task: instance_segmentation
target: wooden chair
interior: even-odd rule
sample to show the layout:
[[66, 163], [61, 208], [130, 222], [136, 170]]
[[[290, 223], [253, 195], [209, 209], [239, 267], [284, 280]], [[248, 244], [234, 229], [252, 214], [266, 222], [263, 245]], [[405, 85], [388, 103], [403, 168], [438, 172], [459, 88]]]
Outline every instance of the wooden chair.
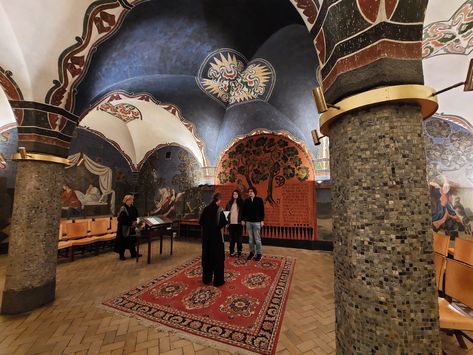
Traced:
[[433, 244], [434, 252], [438, 253], [444, 256], [448, 256], [448, 251], [450, 240], [450, 236], [449, 236], [435, 232], [433, 232]]
[[468, 264], [473, 266], [473, 240], [469, 240], [461, 238], [456, 238], [455, 242], [455, 246], [453, 251], [453, 255], [454, 259]]
[[434, 253], [434, 262], [436, 277], [436, 282], [438, 291], [443, 291], [443, 285], [444, 275], [446, 264], [446, 257], [443, 255], [438, 253]]
[[98, 219], [93, 219], [90, 223], [90, 228], [89, 235], [92, 236], [98, 236], [109, 233], [110, 225], [110, 218], [96, 218]]
[[76, 239], [86, 237], [88, 236], [89, 226], [89, 220], [78, 220], [73, 223], [66, 223], [65, 226], [65, 230], [66, 230], [65, 234], [66, 240]]
[[[446, 296], [458, 301], [473, 309], [473, 266], [451, 259], [446, 259], [445, 283], [444, 288]], [[464, 337], [473, 342], [472, 338], [462, 331], [473, 331], [473, 317], [462, 314], [452, 309], [451, 303], [446, 298], [439, 298], [439, 312], [440, 328], [453, 333], [456, 337], [458, 342], [462, 348], [467, 349], [466, 343], [463, 338]]]
[[96, 242], [100, 245], [97, 246], [97, 252], [100, 248], [105, 249], [115, 238], [117, 233], [111, 233], [110, 229], [111, 221], [110, 216], [105, 218], [101, 218], [93, 219], [90, 223], [90, 229], [89, 236], [96, 238]]

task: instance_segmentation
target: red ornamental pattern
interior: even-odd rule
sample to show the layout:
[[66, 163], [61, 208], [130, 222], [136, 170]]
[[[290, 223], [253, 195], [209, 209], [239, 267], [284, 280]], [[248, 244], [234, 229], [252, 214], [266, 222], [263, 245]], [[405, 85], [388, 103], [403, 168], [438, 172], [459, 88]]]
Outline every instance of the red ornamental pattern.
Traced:
[[177, 296], [185, 290], [188, 288], [187, 284], [183, 283], [165, 283], [160, 287], [151, 291], [151, 294], [155, 296], [156, 298], [161, 297], [171, 298]]
[[[201, 259], [197, 258], [178, 266], [174, 269], [130, 291], [104, 302], [104, 304], [122, 313], [128, 314], [169, 327], [181, 332], [202, 338], [206, 341], [220, 342], [233, 348], [233, 353], [244, 350], [267, 355], [275, 354], [277, 341], [294, 268], [295, 260], [291, 258], [266, 255], [260, 262], [250, 261], [240, 257], [242, 264], [235, 267], [234, 258], [227, 257], [225, 261], [226, 276], [233, 274], [237, 279], [227, 279], [225, 284], [219, 288], [203, 285], [200, 277], [190, 277], [200, 268]], [[252, 289], [245, 287], [242, 282], [249, 275], [257, 275], [256, 279], [264, 280], [268, 282], [265, 287]], [[184, 282], [189, 287], [175, 297], [159, 296], [159, 290], [170, 290], [181, 288], [174, 286]], [[260, 268], [260, 264], [266, 259], [266, 267]]]
[[66, 127], [67, 119], [64, 117], [60, 115], [52, 113], [48, 113], [48, 121], [50, 126], [52, 130], [57, 131], [61, 131]]
[[263, 273], [254, 273], [256, 274], [251, 274], [246, 277], [242, 282], [243, 285], [250, 289], [262, 288], [266, 288], [270, 282], [270, 278], [266, 275]]
[[224, 304], [220, 306], [220, 310], [225, 313], [232, 317], [236, 316], [249, 317], [255, 313], [255, 308], [259, 303], [258, 299], [250, 297], [247, 295], [231, 295], [226, 299]]
[[[119, 1], [105, 4], [99, 2], [88, 9], [84, 23], [83, 32], [80, 37], [76, 37], [77, 43], [69, 47], [61, 54], [59, 68], [59, 80], [55, 80], [55, 84], [49, 91], [46, 96], [45, 102], [57, 106], [65, 108], [67, 110], [72, 111], [74, 106], [74, 88], [77, 84], [85, 71], [90, 59], [90, 49], [94, 48], [107, 38], [119, 28], [124, 16], [131, 8], [123, 8]], [[118, 11], [117, 15], [113, 13]]]
[[470, 1], [463, 4], [448, 21], [443, 21], [435, 22], [425, 27], [423, 34], [423, 39], [422, 56], [425, 58], [443, 54], [470, 54], [473, 47], [473, 2]]
[[[382, 18], [390, 19], [398, 5], [399, 0], [357, 0], [357, 4], [361, 14], [363, 15], [368, 22], [373, 23], [377, 21], [379, 16], [382, 16]], [[384, 6], [384, 11], [379, 12], [383, 9]]]
[[296, 7], [302, 10], [302, 13], [306, 16], [307, 20], [308, 23], [312, 24], [315, 22], [317, 14], [317, 8], [314, 2], [318, 0], [295, 0], [296, 4]]
[[187, 309], [191, 310], [196, 309], [206, 308], [213, 304], [220, 295], [221, 291], [214, 287], [210, 286], [207, 286], [199, 288], [184, 299], [183, 301]]

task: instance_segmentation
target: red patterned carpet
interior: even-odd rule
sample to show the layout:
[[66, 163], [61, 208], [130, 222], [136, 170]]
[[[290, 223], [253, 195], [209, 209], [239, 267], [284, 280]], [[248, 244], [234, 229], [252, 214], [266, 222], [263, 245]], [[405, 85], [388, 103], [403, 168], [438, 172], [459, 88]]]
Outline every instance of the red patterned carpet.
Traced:
[[227, 350], [235, 352], [240, 349], [261, 354], [275, 354], [276, 347], [295, 263], [295, 259], [284, 257], [265, 255], [261, 261], [247, 261], [245, 257], [231, 258], [227, 256], [225, 262], [225, 284], [219, 288], [204, 285], [201, 281], [201, 259], [197, 258], [185, 263], [137, 288], [104, 302], [104, 305], [134, 316], [183, 333], [188, 338], [190, 334], [194, 340], [216, 341], [215, 346], [222, 348], [222, 342]]

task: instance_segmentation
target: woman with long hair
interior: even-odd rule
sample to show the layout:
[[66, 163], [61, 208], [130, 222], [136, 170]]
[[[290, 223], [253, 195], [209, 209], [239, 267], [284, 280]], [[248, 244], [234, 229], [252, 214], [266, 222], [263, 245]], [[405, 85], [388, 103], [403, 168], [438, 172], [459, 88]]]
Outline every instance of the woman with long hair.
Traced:
[[[242, 217], [243, 200], [240, 195], [240, 190], [234, 190], [231, 197], [226, 206], [226, 211], [230, 211], [228, 218], [229, 224], [230, 246], [230, 256], [236, 256], [240, 257], [242, 252], [242, 235], [243, 227], [241, 223]], [[237, 254], [235, 254], [235, 244], [237, 244]]]

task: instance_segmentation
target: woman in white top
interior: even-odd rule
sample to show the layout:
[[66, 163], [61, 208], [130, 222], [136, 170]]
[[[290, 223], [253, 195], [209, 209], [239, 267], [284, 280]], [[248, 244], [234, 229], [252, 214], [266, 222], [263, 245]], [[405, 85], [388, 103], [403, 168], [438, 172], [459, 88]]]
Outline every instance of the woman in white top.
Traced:
[[[239, 190], [234, 190], [232, 194], [232, 198], [228, 202], [226, 206], [226, 210], [230, 212], [228, 216], [229, 225], [230, 245], [230, 256], [236, 256], [240, 257], [242, 252], [242, 235], [243, 227], [241, 223], [243, 200], [240, 195]], [[237, 244], [237, 255], [235, 252], [235, 244]]]

